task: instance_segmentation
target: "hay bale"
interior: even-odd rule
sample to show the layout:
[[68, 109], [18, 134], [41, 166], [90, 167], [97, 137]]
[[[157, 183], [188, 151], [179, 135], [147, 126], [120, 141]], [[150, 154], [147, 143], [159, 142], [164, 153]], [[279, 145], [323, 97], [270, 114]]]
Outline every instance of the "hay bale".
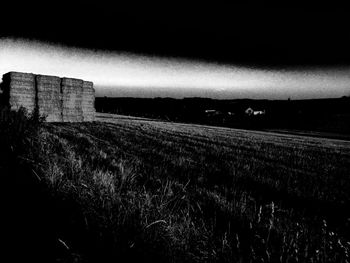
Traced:
[[37, 104], [40, 115], [46, 116], [46, 120], [50, 122], [63, 122], [62, 115], [61, 89], [61, 78], [54, 76], [36, 75], [37, 100]]
[[94, 105], [95, 99], [95, 91], [93, 87], [93, 83], [89, 81], [84, 81], [83, 84], [83, 93], [82, 104], [83, 120], [86, 121], [94, 121], [95, 117], [95, 109]]
[[64, 122], [79, 122], [83, 121], [82, 104], [82, 100], [83, 80], [70, 78], [62, 78], [61, 82], [62, 100], [62, 113]]
[[8, 72], [8, 73], [4, 75], [4, 77], [9, 76], [11, 80], [16, 80], [24, 82], [33, 82], [34, 80], [35, 75], [31, 73], [27, 73], [17, 72], [11, 71], [13, 72]]
[[77, 86], [82, 87], [83, 83], [83, 80], [79, 79], [71, 78], [67, 78], [65, 77], [61, 79], [61, 82], [62, 86], [79, 87]]
[[92, 82], [71, 78], [60, 78], [56, 76], [36, 75], [30, 73], [12, 72], [3, 75], [2, 93], [1, 96], [3, 101], [13, 109], [18, 110], [21, 106], [26, 108], [28, 112], [33, 112], [36, 108], [40, 114], [46, 116], [46, 120], [50, 122], [54, 121], [79, 122], [84, 121], [93, 121], [95, 117], [95, 110], [94, 106], [95, 96], [95, 92]]
[[29, 73], [13, 72], [9, 72], [3, 76], [4, 88], [4, 92], [6, 95], [8, 102], [8, 104], [12, 110], [17, 110], [21, 107], [26, 108], [29, 113], [33, 112], [36, 106], [36, 102], [35, 100], [36, 96], [35, 87], [34, 74]]

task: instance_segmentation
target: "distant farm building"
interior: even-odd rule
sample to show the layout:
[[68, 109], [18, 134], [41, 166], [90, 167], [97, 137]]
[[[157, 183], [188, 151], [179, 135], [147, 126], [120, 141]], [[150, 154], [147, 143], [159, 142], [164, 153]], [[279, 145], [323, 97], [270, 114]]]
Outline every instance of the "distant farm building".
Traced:
[[246, 114], [250, 116], [251, 115], [253, 115], [254, 110], [253, 109], [249, 107], [249, 109], [248, 107], [245, 111]]
[[30, 73], [10, 72], [3, 75], [2, 90], [3, 102], [13, 110], [17, 110], [22, 106], [30, 113], [36, 110], [41, 115], [46, 116], [46, 120], [50, 122], [72, 122], [93, 121], [95, 118], [95, 110], [94, 106], [95, 98], [95, 92], [92, 82], [79, 79], [69, 78], [61, 78], [56, 76], [38, 75]]
[[259, 115], [264, 115], [265, 114], [265, 110], [261, 111], [254, 111], [253, 114], [254, 116]]
[[252, 116], [252, 115], [254, 116], [261, 115], [265, 115], [265, 110], [254, 111], [251, 107], [250, 107], [246, 109], [245, 112], [247, 115]]

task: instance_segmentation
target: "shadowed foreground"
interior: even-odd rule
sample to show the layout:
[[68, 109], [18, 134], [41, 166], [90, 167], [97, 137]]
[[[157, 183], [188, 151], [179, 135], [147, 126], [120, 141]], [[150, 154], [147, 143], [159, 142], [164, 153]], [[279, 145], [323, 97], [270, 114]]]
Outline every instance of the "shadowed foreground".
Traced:
[[[172, 123], [114, 115], [99, 115], [94, 123], [41, 124], [39, 132], [29, 135], [38, 138], [32, 142], [36, 151], [29, 152], [24, 148], [22, 155], [35, 162], [21, 162], [21, 167], [32, 175], [21, 191], [18, 208], [33, 206], [33, 213], [19, 208], [30, 220], [22, 222], [26, 231], [34, 225], [38, 227], [37, 235], [33, 238], [46, 246], [47, 259], [62, 262], [110, 262], [125, 259], [129, 261], [176, 262], [231, 261], [256, 262], [347, 262], [350, 245], [349, 221], [350, 181], [348, 177], [350, 169], [350, 142], [344, 141], [194, 125]], [[24, 188], [30, 184], [37, 185], [35, 193]], [[30, 201], [26, 198], [34, 195], [40, 196]]]

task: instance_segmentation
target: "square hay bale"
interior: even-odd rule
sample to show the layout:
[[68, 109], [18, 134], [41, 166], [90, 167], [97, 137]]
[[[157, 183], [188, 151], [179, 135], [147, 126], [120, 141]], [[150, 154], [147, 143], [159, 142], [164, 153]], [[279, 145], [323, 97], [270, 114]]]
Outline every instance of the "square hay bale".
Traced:
[[4, 75], [5, 78], [8, 77], [12, 80], [15, 80], [25, 82], [33, 82], [34, 80], [35, 75], [31, 73], [27, 73], [17, 72], [12, 71], [5, 74]]
[[37, 75], [36, 78], [37, 95], [37, 99], [39, 114], [46, 116], [46, 120], [50, 122], [59, 122], [63, 121], [62, 114], [61, 88], [61, 80], [59, 77], [53, 76]]
[[29, 113], [33, 112], [36, 106], [36, 102], [35, 100], [36, 96], [35, 87], [34, 74], [28, 73], [12, 72], [3, 75], [4, 90], [3, 91], [6, 98], [7, 103], [12, 110], [17, 110], [21, 107], [26, 108]]
[[70, 122], [79, 122], [83, 121], [82, 100], [83, 80], [78, 79], [66, 78], [62, 78], [61, 82], [62, 100], [62, 109], [63, 121]]
[[61, 79], [61, 85], [63, 86], [78, 87], [78, 86], [81, 87], [83, 86], [83, 83], [84, 81], [80, 79], [71, 78], [67, 78], [65, 77]]
[[83, 84], [83, 93], [82, 104], [83, 120], [86, 121], [94, 121], [95, 117], [95, 109], [94, 105], [95, 99], [95, 91], [93, 87], [93, 83], [89, 81], [84, 81]]
[[63, 109], [63, 121], [66, 122], [79, 122], [83, 121], [83, 117], [80, 112], [79, 112], [75, 110]]

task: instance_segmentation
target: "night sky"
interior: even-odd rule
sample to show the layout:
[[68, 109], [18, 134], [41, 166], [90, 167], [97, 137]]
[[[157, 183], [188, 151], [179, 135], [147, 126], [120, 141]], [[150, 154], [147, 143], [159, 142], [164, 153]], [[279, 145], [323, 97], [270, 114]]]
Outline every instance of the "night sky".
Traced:
[[[82, 2], [73, 4], [61, 2], [42, 4], [27, 3], [26, 5], [14, 4], [7, 6], [0, 20], [2, 26], [0, 30], [0, 46], [3, 51], [0, 55], [8, 59], [10, 53], [17, 52], [17, 58], [12, 59], [12, 64], [0, 59], [0, 70], [7, 70], [11, 67], [18, 69], [27, 69], [33, 60], [33, 51], [38, 52], [34, 56], [47, 57], [42, 60], [41, 66], [57, 63], [48, 60], [54, 54], [65, 61], [66, 69], [46, 71], [45, 67], [35, 69], [58, 75], [69, 73], [95, 81], [96, 92], [106, 95], [120, 96], [207, 96], [223, 98], [241, 97], [284, 98], [283, 93], [296, 98], [311, 97], [335, 97], [350, 94], [350, 35], [348, 31], [350, 16], [349, 9], [333, 6], [303, 6], [298, 7], [253, 5], [216, 4], [148, 5], [131, 4], [113, 5], [98, 0], [95, 4]], [[86, 69], [86, 74], [76, 71], [79, 60]], [[100, 77], [89, 77], [95, 71]], [[126, 80], [126, 70], [131, 78]]]

